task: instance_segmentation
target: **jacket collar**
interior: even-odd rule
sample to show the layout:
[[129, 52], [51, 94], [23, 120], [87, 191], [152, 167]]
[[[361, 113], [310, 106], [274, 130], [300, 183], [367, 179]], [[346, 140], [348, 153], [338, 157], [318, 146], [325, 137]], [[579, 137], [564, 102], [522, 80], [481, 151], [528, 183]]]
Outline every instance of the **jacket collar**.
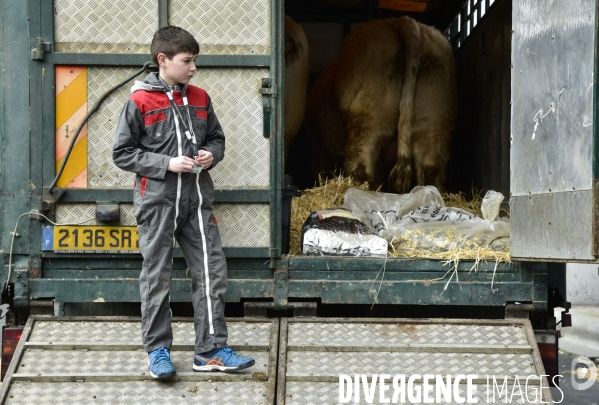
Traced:
[[[131, 93], [133, 93], [140, 90], [165, 92], [164, 86], [163, 86], [158, 77], [158, 72], [150, 72], [143, 81], [136, 80], [134, 84], [131, 88]], [[173, 86], [168, 86], [168, 89], [172, 91], [180, 91], [182, 86], [185, 91], [188, 85], [182, 85], [178, 84]]]

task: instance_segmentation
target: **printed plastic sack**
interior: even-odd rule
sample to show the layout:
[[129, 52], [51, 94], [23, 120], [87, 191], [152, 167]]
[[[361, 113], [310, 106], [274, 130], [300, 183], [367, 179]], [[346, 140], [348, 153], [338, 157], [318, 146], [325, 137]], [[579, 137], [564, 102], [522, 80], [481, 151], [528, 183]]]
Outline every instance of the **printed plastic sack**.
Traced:
[[358, 257], [366, 256], [387, 257], [388, 242], [374, 233], [362, 222], [360, 218], [344, 207], [336, 208], [328, 209], [312, 212], [305, 222], [302, 228], [302, 255], [311, 255], [353, 256]]
[[399, 252], [422, 251], [433, 253], [439, 253], [459, 248], [470, 249], [483, 248], [498, 251], [509, 251], [509, 222], [498, 218], [501, 203], [504, 198], [503, 194], [493, 191], [488, 191], [485, 196], [481, 205], [482, 218], [458, 208], [420, 207], [401, 218], [396, 225], [383, 230], [380, 234], [392, 243], [393, 247]]
[[482, 247], [497, 251], [509, 251], [509, 222], [498, 219], [500, 205], [504, 198], [502, 194], [494, 191], [487, 192], [481, 205], [484, 219], [460, 208], [446, 207], [438, 190], [434, 186], [414, 187], [410, 193], [403, 195], [362, 191], [354, 188], [349, 189], [344, 198], [344, 205], [360, 215], [365, 223], [369, 224], [376, 233], [390, 242], [397, 251], [406, 253], [426, 251], [432, 253], [443, 252], [457, 248], [475, 248]]
[[344, 205], [361, 217], [363, 222], [370, 226], [379, 236], [381, 231], [394, 225], [398, 222], [400, 218], [421, 206], [437, 206], [444, 207], [444, 203], [442, 197], [436, 187], [432, 186], [417, 186], [409, 194], [396, 194], [364, 191], [354, 188], [349, 188], [344, 197]]

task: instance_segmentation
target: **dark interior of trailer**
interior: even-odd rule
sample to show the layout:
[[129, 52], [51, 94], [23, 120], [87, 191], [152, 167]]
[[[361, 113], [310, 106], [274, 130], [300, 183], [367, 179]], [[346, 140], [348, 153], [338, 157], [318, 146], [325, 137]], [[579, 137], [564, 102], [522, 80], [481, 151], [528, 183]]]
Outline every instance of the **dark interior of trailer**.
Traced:
[[[422, 23], [433, 26], [446, 35], [454, 49], [458, 95], [458, 116], [456, 128], [452, 138], [446, 180], [447, 192], [496, 190], [509, 197], [510, 109], [511, 0], [285, 0], [285, 13], [301, 25], [305, 32], [310, 48], [310, 87], [340, 50], [344, 39], [356, 25], [375, 19], [394, 18], [407, 15]], [[292, 175], [294, 183], [301, 189], [309, 188], [315, 185], [316, 179], [307, 168], [311, 153], [310, 142], [303, 127], [294, 140], [286, 164], [286, 173]]]

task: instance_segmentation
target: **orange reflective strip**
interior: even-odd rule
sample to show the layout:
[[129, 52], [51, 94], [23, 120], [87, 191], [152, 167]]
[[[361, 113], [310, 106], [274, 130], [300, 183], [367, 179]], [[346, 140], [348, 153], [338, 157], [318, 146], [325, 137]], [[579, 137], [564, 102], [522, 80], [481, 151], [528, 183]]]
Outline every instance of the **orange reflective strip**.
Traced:
[[[74, 183], [75, 178], [83, 171], [87, 169], [87, 136], [85, 136], [75, 144], [72, 151], [69, 159], [61, 177], [57, 184], [57, 187], [63, 188]], [[57, 173], [64, 160], [64, 157], [56, 162], [56, 171]]]
[[87, 102], [87, 70], [84, 70], [62, 91], [56, 96], [56, 129], [60, 128], [71, 116]]
[[[55, 71], [56, 75], [56, 130], [55, 139], [56, 161], [56, 173], [63, 163], [65, 155], [77, 128], [87, 113], [87, 68], [80, 66], [57, 66]], [[57, 184], [58, 187], [87, 187], [87, 126], [85, 126], [78, 137], [63, 173]]]

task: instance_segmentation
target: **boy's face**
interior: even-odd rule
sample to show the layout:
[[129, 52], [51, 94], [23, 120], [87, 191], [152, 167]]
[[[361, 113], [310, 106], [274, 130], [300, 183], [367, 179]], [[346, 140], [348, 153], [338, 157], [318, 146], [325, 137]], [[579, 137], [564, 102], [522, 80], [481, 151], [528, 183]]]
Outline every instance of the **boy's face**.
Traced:
[[193, 77], [196, 71], [195, 61], [198, 56], [188, 52], [177, 53], [171, 60], [162, 53], [158, 54], [159, 69], [161, 78], [165, 81], [167, 85], [172, 86], [176, 84], [188, 84]]

